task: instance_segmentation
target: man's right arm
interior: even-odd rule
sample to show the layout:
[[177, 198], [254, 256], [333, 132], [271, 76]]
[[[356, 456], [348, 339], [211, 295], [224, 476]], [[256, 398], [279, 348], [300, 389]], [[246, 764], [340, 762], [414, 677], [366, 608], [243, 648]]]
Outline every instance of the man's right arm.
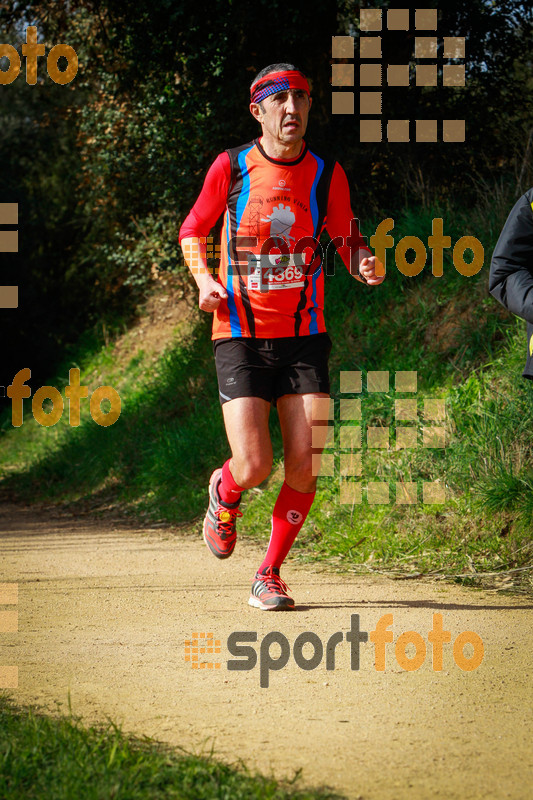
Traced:
[[529, 190], [518, 201], [513, 208], [501, 233], [494, 251], [490, 267], [489, 286], [490, 293], [511, 312], [533, 324], [533, 213], [531, 203], [533, 196], [533, 191]]
[[[198, 199], [180, 229], [179, 238], [185, 260], [199, 289], [199, 306], [203, 311], [214, 312], [221, 301], [227, 298], [227, 292], [221, 283], [213, 277], [206, 261], [206, 250], [205, 239], [225, 209], [228, 190], [231, 178], [231, 171], [228, 153], [221, 153], [210, 168]], [[204, 238], [204, 243], [199, 241]]]
[[205, 244], [200, 243], [198, 237], [184, 237], [180, 242], [185, 260], [199, 289], [199, 308], [207, 312], [214, 312], [222, 300], [227, 298], [227, 293], [223, 285], [212, 276], [207, 265], [205, 255]]
[[326, 228], [332, 239], [339, 238], [344, 242], [337, 247], [337, 252], [352, 276], [358, 280], [371, 286], [381, 284], [385, 277], [385, 272], [382, 264], [367, 246], [357, 227], [351, 206], [350, 191], [347, 177], [342, 167], [336, 162], [332, 176], [328, 200]]

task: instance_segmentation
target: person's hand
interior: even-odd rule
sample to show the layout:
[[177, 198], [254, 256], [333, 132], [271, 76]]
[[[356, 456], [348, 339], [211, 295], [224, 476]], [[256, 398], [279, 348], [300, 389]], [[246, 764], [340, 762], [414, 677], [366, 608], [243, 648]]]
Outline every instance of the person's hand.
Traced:
[[199, 300], [199, 308], [204, 311], [209, 312], [214, 312], [218, 307], [222, 300], [226, 300], [228, 296], [226, 291], [222, 285], [210, 277], [208, 281], [207, 279], [200, 287]]
[[377, 285], [383, 282], [385, 278], [385, 275], [376, 276], [376, 269], [381, 272], [383, 269], [383, 264], [374, 256], [370, 256], [362, 259], [359, 265], [359, 272], [369, 285]]

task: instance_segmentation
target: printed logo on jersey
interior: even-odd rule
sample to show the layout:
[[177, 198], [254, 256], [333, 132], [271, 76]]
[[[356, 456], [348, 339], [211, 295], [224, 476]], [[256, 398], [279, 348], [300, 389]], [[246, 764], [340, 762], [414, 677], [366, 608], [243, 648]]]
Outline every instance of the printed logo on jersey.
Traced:
[[269, 238], [272, 250], [279, 249], [279, 253], [273, 252], [256, 256], [250, 254], [249, 261], [249, 272], [248, 289], [252, 291], [265, 291], [285, 289], [301, 288], [304, 284], [304, 273], [295, 262], [294, 257], [288, 251], [295, 238], [291, 233], [296, 217], [290, 205], [281, 202], [272, 208], [272, 212], [261, 218], [262, 223], [270, 223]]
[[286, 192], [291, 192], [291, 188], [286, 186], [286, 182], [284, 179], [280, 179], [277, 185], [276, 186], [272, 186], [272, 191], [277, 191], [282, 190]]
[[270, 237], [274, 239], [280, 238], [288, 244], [295, 239], [290, 234], [291, 229], [295, 221], [296, 217], [290, 206], [280, 203], [279, 206], [274, 206], [271, 214], [264, 218], [262, 218], [262, 222], [266, 222], [270, 221]]

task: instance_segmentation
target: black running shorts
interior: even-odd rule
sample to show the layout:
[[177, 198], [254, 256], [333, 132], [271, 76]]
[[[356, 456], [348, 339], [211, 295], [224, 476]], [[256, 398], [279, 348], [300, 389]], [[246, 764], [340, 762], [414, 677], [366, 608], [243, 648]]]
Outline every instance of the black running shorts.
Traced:
[[329, 393], [330, 389], [328, 366], [328, 358], [333, 344], [327, 332], [299, 337], [261, 338], [233, 337], [213, 340], [213, 345], [221, 404], [239, 397], [259, 397], [271, 402], [286, 394]]

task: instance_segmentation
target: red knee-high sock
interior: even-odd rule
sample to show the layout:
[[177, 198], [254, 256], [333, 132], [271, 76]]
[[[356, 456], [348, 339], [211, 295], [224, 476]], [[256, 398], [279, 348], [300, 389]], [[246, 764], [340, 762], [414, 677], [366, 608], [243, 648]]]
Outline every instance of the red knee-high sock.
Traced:
[[284, 481], [273, 511], [271, 535], [266, 555], [259, 569], [262, 570], [270, 565], [280, 568], [305, 520], [315, 497], [315, 492], [303, 493], [293, 489]]
[[236, 483], [229, 468], [229, 459], [223, 464], [222, 471], [221, 482], [218, 488], [220, 499], [225, 503], [235, 503], [240, 499], [243, 488]]

